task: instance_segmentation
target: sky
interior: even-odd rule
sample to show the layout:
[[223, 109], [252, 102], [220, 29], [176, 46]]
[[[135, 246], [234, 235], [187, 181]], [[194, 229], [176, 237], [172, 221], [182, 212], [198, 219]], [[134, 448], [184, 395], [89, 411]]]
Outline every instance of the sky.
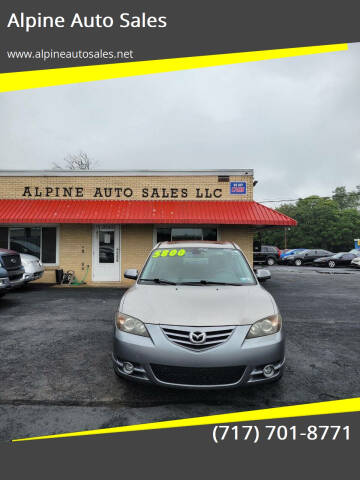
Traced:
[[350, 44], [347, 51], [143, 76], [5, 93], [0, 93], [0, 169], [51, 169], [53, 162], [61, 163], [67, 155], [84, 151], [95, 161], [97, 169], [255, 169], [255, 201], [292, 199], [309, 195], [330, 195], [336, 186], [343, 185], [352, 190], [360, 181], [360, 44]]

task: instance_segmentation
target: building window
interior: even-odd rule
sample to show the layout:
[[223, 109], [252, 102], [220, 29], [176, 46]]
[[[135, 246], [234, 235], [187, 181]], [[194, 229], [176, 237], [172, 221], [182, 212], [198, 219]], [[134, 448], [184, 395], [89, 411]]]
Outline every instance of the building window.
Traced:
[[39, 258], [45, 264], [57, 264], [57, 227], [0, 227], [0, 248], [12, 249], [18, 252], [33, 255]]
[[44, 264], [57, 264], [57, 231], [56, 227], [42, 227], [41, 254], [41, 259]]
[[169, 241], [194, 240], [201, 240], [216, 241], [218, 236], [217, 235], [217, 227], [159, 227], [156, 231], [156, 243], [160, 242]]

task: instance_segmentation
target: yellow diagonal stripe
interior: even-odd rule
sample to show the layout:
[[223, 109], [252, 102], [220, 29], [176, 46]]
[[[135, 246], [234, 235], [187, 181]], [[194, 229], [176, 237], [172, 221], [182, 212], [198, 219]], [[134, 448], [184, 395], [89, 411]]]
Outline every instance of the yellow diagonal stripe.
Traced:
[[28, 89], [93, 81], [167, 72], [232, 64], [314, 54], [333, 52], [347, 50], [347, 44], [326, 45], [269, 50], [213, 55], [156, 60], [77, 67], [38, 70], [0, 74], [0, 92]]
[[14, 439], [13, 442], [32, 440], [93, 435], [149, 430], [185, 427], [194, 426], [220, 424], [235, 422], [245, 422], [258, 420], [273, 419], [330, 414], [352, 412], [360, 412], [360, 398], [349, 399], [282, 407], [242, 412], [223, 414], [201, 417], [144, 424], [128, 426], [76, 432], [18, 439]]

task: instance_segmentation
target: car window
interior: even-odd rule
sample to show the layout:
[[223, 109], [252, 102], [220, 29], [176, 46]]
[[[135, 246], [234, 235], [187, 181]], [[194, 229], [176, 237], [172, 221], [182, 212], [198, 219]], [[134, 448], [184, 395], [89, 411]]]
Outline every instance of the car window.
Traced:
[[262, 250], [263, 253], [267, 253], [269, 250], [267, 249], [269, 248], [264, 246], [263, 245]]
[[256, 284], [255, 278], [243, 255], [239, 250], [235, 249], [196, 247], [190, 247], [188, 248], [158, 249], [152, 252], [140, 276], [139, 283], [144, 283], [153, 279], [160, 279], [176, 283], [197, 282], [203, 281], [227, 283]]

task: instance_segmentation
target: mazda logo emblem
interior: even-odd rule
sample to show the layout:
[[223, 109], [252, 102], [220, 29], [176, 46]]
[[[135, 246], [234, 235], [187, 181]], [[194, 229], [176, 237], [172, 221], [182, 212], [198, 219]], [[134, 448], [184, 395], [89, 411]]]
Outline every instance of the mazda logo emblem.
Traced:
[[189, 335], [190, 341], [194, 344], [203, 344], [206, 340], [206, 333], [204, 332], [196, 331], [194, 332], [190, 332]]
[[14, 264], [16, 263], [16, 259], [15, 258], [11, 258], [11, 263], [15, 263]]

